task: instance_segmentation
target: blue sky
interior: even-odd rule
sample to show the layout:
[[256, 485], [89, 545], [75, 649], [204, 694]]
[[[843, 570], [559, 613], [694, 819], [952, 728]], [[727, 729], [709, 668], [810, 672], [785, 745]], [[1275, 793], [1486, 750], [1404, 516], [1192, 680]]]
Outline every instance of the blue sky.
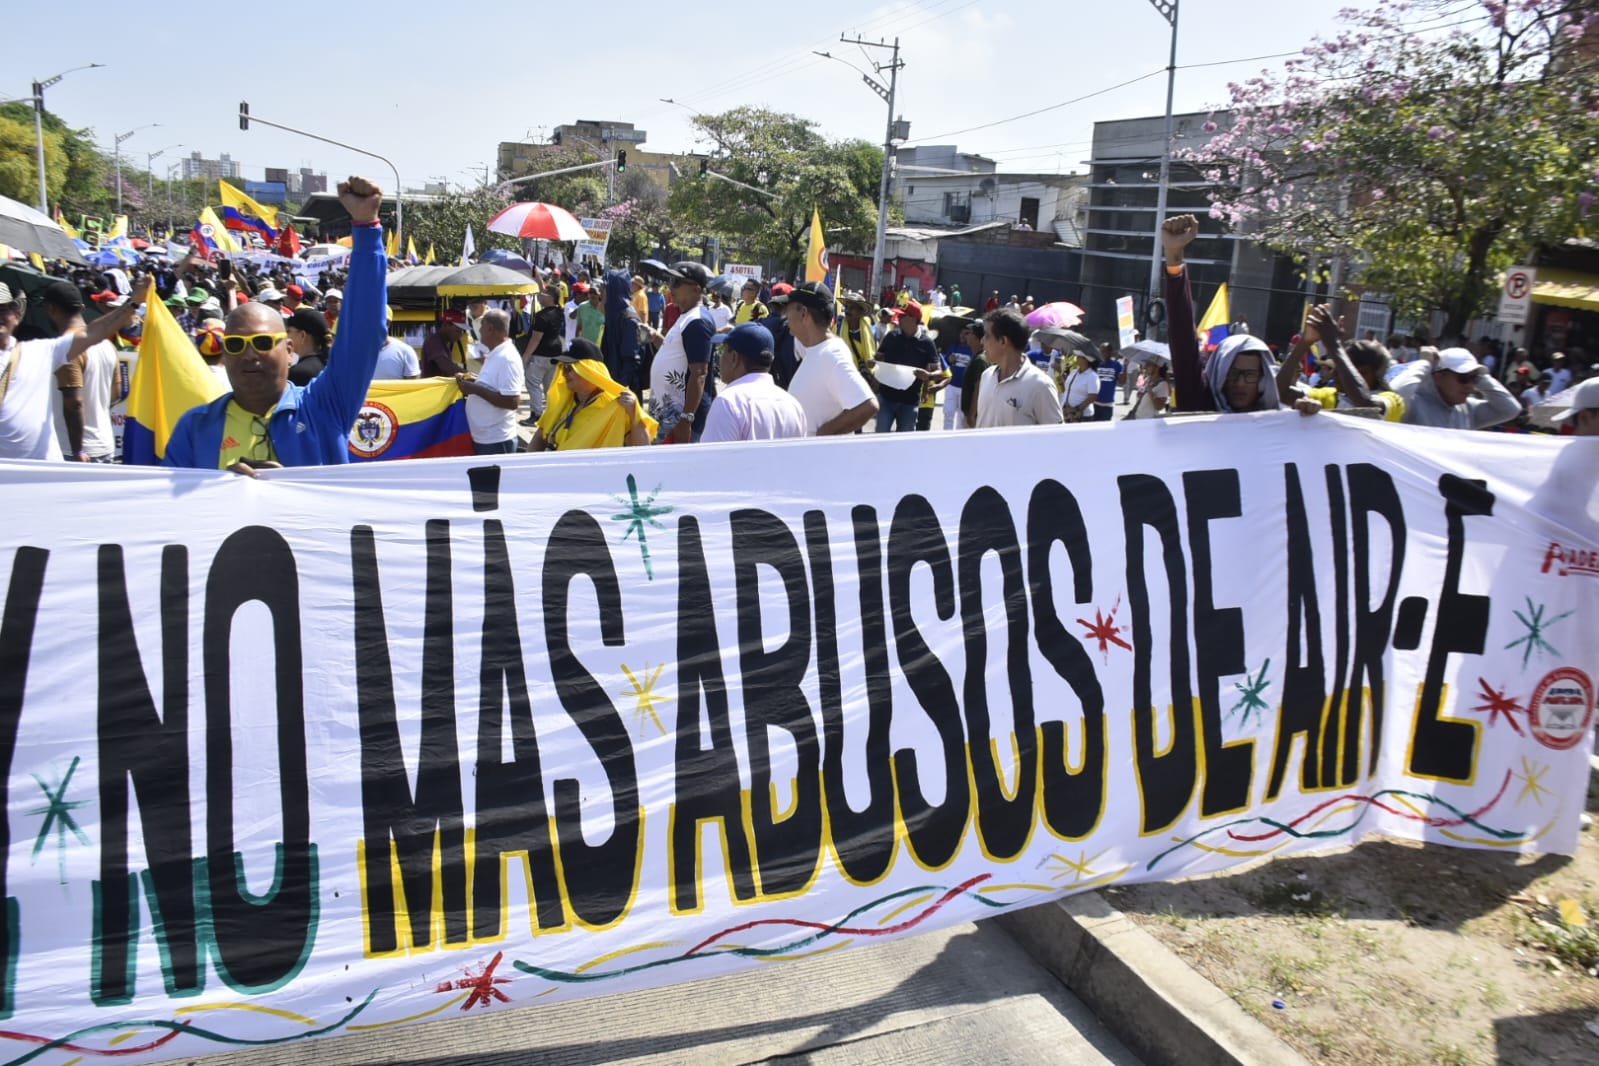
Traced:
[[[567, 18], [545, 15], [546, 3], [324, 5], [314, 9], [254, 8], [237, 35], [203, 32], [226, 21], [224, 8], [206, 19], [165, 17], [134, 5], [107, 21], [105, 5], [62, 0], [54, 4], [27, 3], [11, 16], [12, 39], [24, 41], [0, 81], [0, 97], [27, 95], [29, 80], [95, 60], [107, 68], [75, 72], [47, 92], [48, 107], [110, 147], [114, 135], [154, 122], [123, 143], [124, 157], [142, 169], [146, 153], [166, 149], [155, 170], [196, 148], [209, 158], [226, 151], [256, 180], [265, 166], [311, 166], [335, 178], [356, 170], [391, 186], [391, 172], [362, 156], [265, 128], [237, 129], [236, 103], [247, 98], [255, 114], [379, 152], [395, 160], [407, 188], [429, 182], [476, 183], [500, 140], [522, 139], [579, 118], [630, 121], [647, 131], [650, 151], [694, 150], [689, 110], [659, 101], [667, 96], [704, 112], [755, 104], [804, 115], [830, 136], [882, 140], [886, 107], [849, 68], [810, 54], [820, 48], [864, 67], [862, 50], [837, 43], [838, 35], [901, 38], [904, 59], [898, 111], [912, 123], [912, 143], [930, 140], [997, 158], [1003, 171], [1071, 172], [1088, 157], [1093, 121], [1160, 113], [1164, 106], [1164, 73], [1035, 117], [941, 137], [1098, 91], [1165, 68], [1170, 31], [1147, 0], [888, 0], [875, 4], [813, 0], [805, 4], [685, 6], [622, 0], [566, 6]], [[1333, 31], [1335, 11], [1354, 0], [1183, 0], [1177, 62], [1198, 64], [1295, 51], [1316, 34]], [[1199, 110], [1226, 102], [1226, 84], [1282, 59], [1178, 70], [1176, 110]], [[91, 35], [59, 32], [73, 25], [101, 27]]]

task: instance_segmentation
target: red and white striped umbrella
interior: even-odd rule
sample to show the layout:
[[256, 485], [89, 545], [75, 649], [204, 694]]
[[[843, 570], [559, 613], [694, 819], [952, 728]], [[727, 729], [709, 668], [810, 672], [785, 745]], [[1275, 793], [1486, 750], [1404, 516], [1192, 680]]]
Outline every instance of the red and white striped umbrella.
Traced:
[[488, 223], [488, 231], [515, 237], [562, 241], [578, 241], [590, 239], [588, 233], [571, 213], [555, 205], [539, 202], [524, 202], [511, 205], [494, 216]]

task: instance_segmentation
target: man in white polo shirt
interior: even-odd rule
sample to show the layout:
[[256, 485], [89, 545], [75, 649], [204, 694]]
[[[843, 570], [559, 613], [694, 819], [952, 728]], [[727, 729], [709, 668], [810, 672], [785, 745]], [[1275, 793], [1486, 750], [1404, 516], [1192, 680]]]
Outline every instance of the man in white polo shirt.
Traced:
[[485, 311], [479, 321], [480, 343], [487, 349], [481, 370], [475, 375], [459, 374], [456, 379], [461, 390], [466, 396], [466, 413], [475, 454], [482, 455], [513, 453], [518, 450], [519, 436], [517, 415], [524, 384], [522, 359], [509, 338], [510, 322], [508, 312], [493, 307]]
[[1058, 394], [1051, 377], [1025, 356], [1031, 332], [1020, 312], [1002, 308], [986, 315], [983, 343], [986, 356], [992, 364], [983, 374], [978, 394], [977, 429], [1009, 426], [1062, 424], [1063, 414]]

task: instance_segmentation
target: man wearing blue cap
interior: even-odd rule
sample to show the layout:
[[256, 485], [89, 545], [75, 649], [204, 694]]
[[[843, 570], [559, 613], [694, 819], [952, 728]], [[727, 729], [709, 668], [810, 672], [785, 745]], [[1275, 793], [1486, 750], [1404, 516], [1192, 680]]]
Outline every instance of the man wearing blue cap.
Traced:
[[800, 402], [776, 384], [771, 375], [775, 344], [771, 333], [763, 324], [743, 323], [718, 339], [725, 345], [720, 363], [720, 374], [725, 385], [710, 408], [701, 442], [764, 440], [805, 437], [807, 433], [806, 414]]

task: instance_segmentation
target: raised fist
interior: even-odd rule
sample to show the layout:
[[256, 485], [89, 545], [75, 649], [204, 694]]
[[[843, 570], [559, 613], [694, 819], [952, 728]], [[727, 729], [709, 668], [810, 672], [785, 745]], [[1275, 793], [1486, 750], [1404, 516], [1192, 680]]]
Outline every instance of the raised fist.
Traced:
[[382, 195], [381, 189], [374, 183], [363, 177], [353, 175], [339, 184], [337, 189], [342, 205], [355, 223], [367, 223], [377, 219]]

